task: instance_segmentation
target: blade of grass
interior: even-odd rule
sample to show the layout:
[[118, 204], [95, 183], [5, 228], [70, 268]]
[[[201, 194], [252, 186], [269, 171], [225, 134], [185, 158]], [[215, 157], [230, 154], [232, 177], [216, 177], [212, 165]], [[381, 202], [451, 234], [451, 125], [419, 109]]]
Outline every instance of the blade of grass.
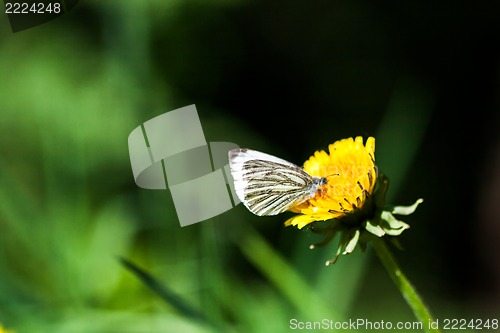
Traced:
[[247, 259], [259, 269], [263, 275], [267, 277], [272, 284], [305, 316], [310, 320], [314, 318], [329, 318], [336, 321], [340, 321], [342, 317], [324, 301], [304, 278], [277, 252], [257, 233], [250, 228], [246, 228], [243, 239], [238, 239], [237, 244]]
[[217, 324], [210, 320], [201, 312], [189, 304], [173, 291], [158, 281], [150, 274], [127, 259], [120, 257], [119, 259], [122, 265], [136, 276], [142, 282], [154, 292], [158, 296], [167, 303], [171, 305], [181, 314], [187, 318], [198, 322], [218, 331], [225, 331]]
[[391, 197], [396, 195], [402, 182], [414, 159], [423, 140], [424, 135], [432, 114], [432, 110], [434, 102], [434, 98], [428, 87], [421, 82], [410, 78], [406, 78], [401, 80], [397, 86], [391, 99], [386, 113], [380, 125], [376, 138], [379, 145], [377, 149], [376, 156], [377, 164], [386, 175], [390, 175], [391, 185], [391, 190], [386, 199], [391, 203]]

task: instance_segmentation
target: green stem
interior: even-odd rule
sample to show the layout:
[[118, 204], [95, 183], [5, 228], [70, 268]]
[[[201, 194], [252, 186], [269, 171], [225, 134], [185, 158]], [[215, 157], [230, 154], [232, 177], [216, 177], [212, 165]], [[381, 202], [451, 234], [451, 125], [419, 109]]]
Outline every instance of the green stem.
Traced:
[[440, 329], [431, 327], [435, 325], [429, 325], [434, 322], [434, 320], [430, 312], [410, 282], [402, 272], [399, 266], [383, 238], [374, 237], [371, 243], [377, 255], [395, 284], [398, 288], [415, 315], [417, 319], [421, 321], [423, 330], [429, 333], [439, 333]]

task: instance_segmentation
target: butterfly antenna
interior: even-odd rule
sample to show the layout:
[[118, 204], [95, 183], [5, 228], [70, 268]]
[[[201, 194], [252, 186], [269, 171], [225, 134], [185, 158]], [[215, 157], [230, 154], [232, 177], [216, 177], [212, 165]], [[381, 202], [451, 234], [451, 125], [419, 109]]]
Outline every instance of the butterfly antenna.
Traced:
[[334, 174], [330, 174], [323, 178], [328, 179], [329, 177], [336, 176], [340, 176], [340, 174], [338, 173], [332, 173]]

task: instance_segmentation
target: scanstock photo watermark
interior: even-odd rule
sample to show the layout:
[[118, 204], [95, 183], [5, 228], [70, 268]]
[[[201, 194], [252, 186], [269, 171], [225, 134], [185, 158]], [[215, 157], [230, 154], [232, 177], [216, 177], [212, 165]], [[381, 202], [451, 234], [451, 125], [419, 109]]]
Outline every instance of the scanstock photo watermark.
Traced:
[[386, 331], [394, 331], [407, 330], [411, 331], [432, 329], [433, 330], [467, 331], [474, 330], [481, 330], [486, 332], [491, 331], [498, 331], [500, 321], [496, 318], [492, 319], [459, 319], [455, 318], [437, 319], [424, 323], [417, 321], [383, 321], [385, 320], [373, 321], [365, 318], [351, 319], [343, 321], [336, 321], [331, 319], [325, 318], [319, 321], [301, 321], [293, 317], [289, 322], [289, 329], [299, 331], [328, 331], [351, 330]]
[[356, 319], [351, 319], [343, 321], [337, 321], [325, 318], [319, 321], [301, 321], [293, 317], [289, 322], [289, 328], [293, 330], [302, 331], [315, 331], [322, 330], [326, 331], [351, 330], [380, 330], [384, 331], [389, 330], [422, 330], [424, 325], [420, 322], [412, 321], [403, 322], [405, 321], [394, 322], [381, 320], [379, 321], [371, 321], [367, 319], [360, 318]]

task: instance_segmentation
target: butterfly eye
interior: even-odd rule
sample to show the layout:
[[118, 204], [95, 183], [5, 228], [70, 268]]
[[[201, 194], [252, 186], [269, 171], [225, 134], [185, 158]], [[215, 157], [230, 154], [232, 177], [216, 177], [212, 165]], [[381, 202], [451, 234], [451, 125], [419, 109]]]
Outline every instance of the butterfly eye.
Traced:
[[317, 186], [322, 186], [328, 184], [328, 181], [326, 177], [320, 177], [322, 178], [316, 177], [312, 178], [314, 179], [314, 184], [319, 185]]

